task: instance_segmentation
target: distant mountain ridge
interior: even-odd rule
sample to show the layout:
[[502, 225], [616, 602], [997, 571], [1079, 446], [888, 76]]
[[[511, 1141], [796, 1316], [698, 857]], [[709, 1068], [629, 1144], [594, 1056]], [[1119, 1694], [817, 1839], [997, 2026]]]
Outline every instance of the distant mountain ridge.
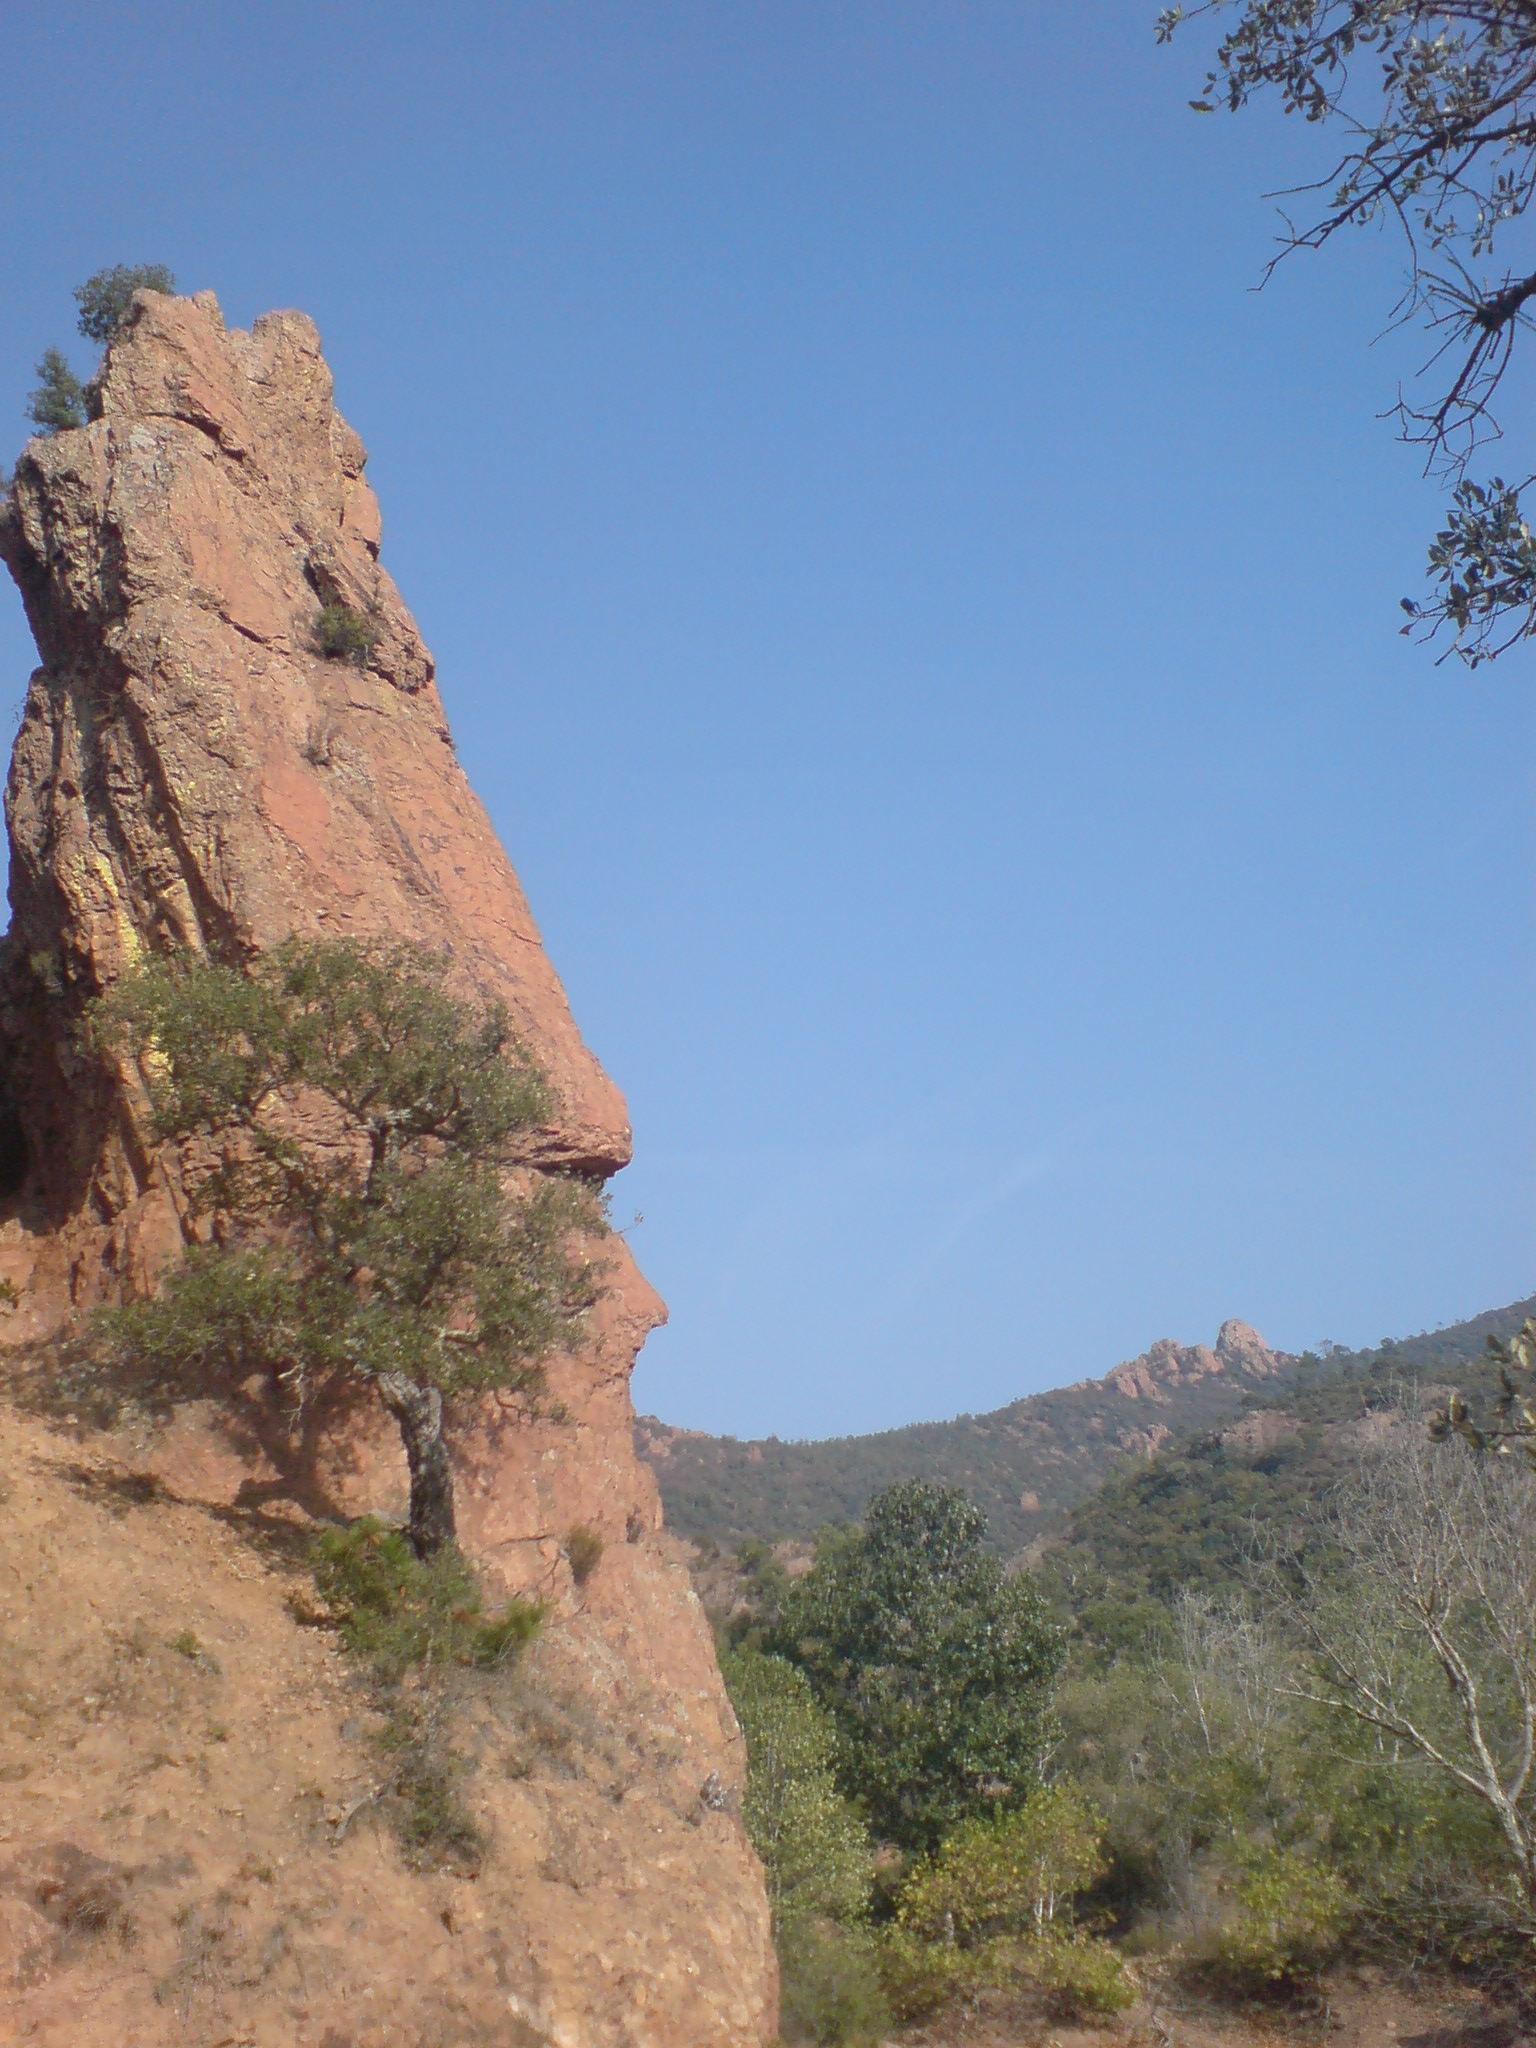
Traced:
[[859, 1518], [873, 1492], [914, 1475], [965, 1488], [988, 1516], [990, 1541], [1006, 1555], [1015, 1555], [1054, 1529], [1127, 1461], [1154, 1459], [1160, 1449], [1235, 1425], [1244, 1411], [1287, 1409], [1299, 1384], [1397, 1374], [1458, 1383], [1482, 1359], [1487, 1335], [1509, 1336], [1536, 1307], [1536, 1296], [1449, 1327], [1353, 1353], [1336, 1349], [1328, 1360], [1274, 1351], [1246, 1322], [1227, 1320], [1212, 1347], [1161, 1340], [1103, 1377], [1028, 1396], [989, 1413], [873, 1434], [809, 1442], [741, 1441], [673, 1428], [647, 1416], [636, 1420], [636, 1451], [655, 1471], [669, 1527], [682, 1536], [733, 1547], [745, 1539], [806, 1541], [825, 1525]]
[[989, 1413], [873, 1434], [810, 1442], [742, 1441], [673, 1428], [649, 1416], [636, 1419], [635, 1447], [656, 1473], [669, 1526], [682, 1536], [733, 1545], [744, 1539], [806, 1539], [826, 1523], [858, 1518], [872, 1492], [913, 1475], [964, 1487], [987, 1514], [991, 1541], [1010, 1554], [1025, 1547], [1051, 1521], [1093, 1491], [1122, 1458], [1152, 1455], [1171, 1438], [1230, 1419], [1262, 1389], [1276, 1392], [1293, 1377], [1299, 1360], [1271, 1349], [1250, 1325], [1232, 1318], [1222, 1324], [1214, 1347], [1161, 1340], [1101, 1378], [1028, 1396]]

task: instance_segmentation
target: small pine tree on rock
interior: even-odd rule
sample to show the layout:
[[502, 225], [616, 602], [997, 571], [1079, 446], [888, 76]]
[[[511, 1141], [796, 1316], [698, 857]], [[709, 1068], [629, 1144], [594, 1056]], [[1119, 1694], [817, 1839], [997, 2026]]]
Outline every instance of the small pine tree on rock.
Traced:
[[30, 395], [26, 409], [28, 417], [41, 432], [51, 435], [82, 427], [86, 419], [82, 386], [60, 350], [48, 348], [36, 366], [38, 385]]

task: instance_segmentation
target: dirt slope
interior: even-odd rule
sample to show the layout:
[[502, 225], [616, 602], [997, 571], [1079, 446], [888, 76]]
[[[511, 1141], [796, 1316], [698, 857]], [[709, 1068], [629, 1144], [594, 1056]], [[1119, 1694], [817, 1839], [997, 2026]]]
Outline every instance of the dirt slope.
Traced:
[[627, 1698], [595, 1608], [625, 1600], [623, 1553], [599, 1566], [585, 1601], [566, 1600], [520, 1664], [453, 1709], [458, 1794], [491, 1840], [478, 1876], [408, 1861], [374, 1793], [386, 1782], [370, 1691], [330, 1631], [300, 1624], [287, 1603], [313, 1583], [283, 1552], [287, 1521], [176, 1501], [147, 1471], [143, 1438], [55, 1426], [0, 1403], [0, 2039], [64, 2048], [260, 2044], [260, 2048], [433, 2048], [477, 2042], [574, 2048], [609, 2040], [656, 2048], [707, 2037], [745, 2041], [762, 2033], [765, 1923], [739, 1895], [740, 1823], [699, 1798], [707, 1760], [687, 1724]]

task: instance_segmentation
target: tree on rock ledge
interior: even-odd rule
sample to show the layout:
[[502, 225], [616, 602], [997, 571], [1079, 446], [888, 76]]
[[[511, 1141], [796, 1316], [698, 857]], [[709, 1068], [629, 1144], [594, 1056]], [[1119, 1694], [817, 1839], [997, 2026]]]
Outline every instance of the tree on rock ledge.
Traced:
[[179, 1146], [183, 1182], [201, 1238], [153, 1296], [103, 1313], [96, 1326], [112, 1362], [176, 1387], [265, 1372], [300, 1406], [323, 1384], [346, 1377], [372, 1384], [399, 1425], [411, 1472], [410, 1537], [419, 1555], [432, 1555], [454, 1536], [452, 1477], [442, 1431], [442, 1395], [494, 1387], [536, 1390], [541, 1356], [570, 1337], [598, 1294], [599, 1269], [571, 1249], [577, 1232], [603, 1229], [600, 1199], [588, 1185], [512, 1173], [512, 1142], [547, 1115], [547, 1088], [498, 1007], [478, 1011], [443, 993], [443, 961], [405, 945], [292, 941], [243, 970], [189, 957], [145, 962], [94, 1009], [90, 1030], [99, 1050], [133, 1063], [151, 1095], [156, 1139]]

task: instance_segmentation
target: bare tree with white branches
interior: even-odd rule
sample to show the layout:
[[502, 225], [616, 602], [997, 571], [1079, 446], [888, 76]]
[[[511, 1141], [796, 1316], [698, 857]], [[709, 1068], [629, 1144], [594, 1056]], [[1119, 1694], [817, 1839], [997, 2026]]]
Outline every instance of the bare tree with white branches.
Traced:
[[1521, 1461], [1475, 1454], [1431, 1437], [1411, 1407], [1397, 1415], [1380, 1445], [1323, 1502], [1299, 1542], [1271, 1549], [1261, 1571], [1305, 1656], [1301, 1675], [1284, 1682], [1292, 1696], [1332, 1710], [1376, 1731], [1388, 1757], [1429, 1767], [1484, 1807], [1496, 1824], [1522, 1904], [1536, 1909], [1536, 1495], [1536, 1485]]
[[1241, 1601], [1223, 1600], [1191, 1587], [1182, 1587], [1174, 1600], [1172, 1657], [1156, 1659], [1152, 1669], [1176, 1723], [1196, 1735], [1208, 1760], [1234, 1745], [1261, 1776], [1268, 1766], [1283, 1711], [1275, 1674], [1284, 1667], [1284, 1651], [1274, 1641], [1266, 1621]]

